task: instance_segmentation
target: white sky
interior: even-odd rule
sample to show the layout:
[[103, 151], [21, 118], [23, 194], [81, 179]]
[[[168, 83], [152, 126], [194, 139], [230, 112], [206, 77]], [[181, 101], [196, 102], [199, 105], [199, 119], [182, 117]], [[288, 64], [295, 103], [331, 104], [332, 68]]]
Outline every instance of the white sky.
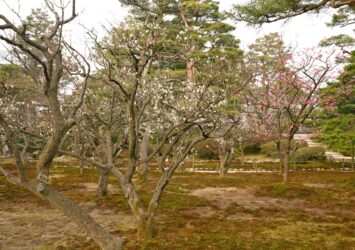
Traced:
[[[292, 19], [286, 23], [280, 22], [264, 25], [260, 28], [249, 27], [244, 24], [235, 24], [236, 28], [234, 33], [237, 38], [241, 40], [241, 47], [245, 49], [250, 44], [258, 37], [271, 32], [277, 32], [281, 34], [286, 44], [296, 46], [300, 48], [315, 47], [319, 41], [326, 37], [341, 33], [353, 34], [353, 27], [337, 28], [328, 28], [325, 23], [330, 20], [331, 16], [328, 11], [328, 14], [310, 15], [303, 15]], [[84, 46], [85, 37], [83, 29], [79, 24], [83, 24], [88, 28], [94, 28], [99, 32], [99, 36], [105, 34], [101, 26], [110, 23], [116, 23], [121, 21], [127, 13], [125, 9], [121, 7], [118, 0], [77, 0], [77, 10], [80, 14], [74, 25], [70, 27], [72, 40], [75, 46], [82, 50]], [[5, 0], [10, 6], [15, 7], [21, 2], [21, 15], [26, 16], [29, 12], [31, 8], [35, 8], [43, 6], [43, 0]], [[245, 2], [245, 0], [220, 0], [221, 10], [229, 10], [233, 4]], [[0, 0], [0, 14], [10, 15], [8, 9], [2, 0]]]

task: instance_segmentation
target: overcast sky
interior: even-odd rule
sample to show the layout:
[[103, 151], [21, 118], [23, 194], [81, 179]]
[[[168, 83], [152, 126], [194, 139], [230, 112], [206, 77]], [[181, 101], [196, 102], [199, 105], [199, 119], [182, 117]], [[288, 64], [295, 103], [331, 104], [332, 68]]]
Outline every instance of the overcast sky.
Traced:
[[[280, 33], [288, 45], [297, 46], [300, 48], [304, 48], [316, 46], [321, 39], [332, 35], [342, 33], [353, 34], [352, 27], [340, 28], [328, 28], [325, 23], [330, 20], [331, 16], [328, 11], [328, 14], [308, 15], [304, 15], [294, 18], [286, 23], [284, 22], [279, 22], [271, 24], [266, 24], [259, 28], [248, 27], [246, 24], [236, 24], [235, 36], [241, 40], [241, 47], [245, 49], [258, 37], [271, 32], [276, 32]], [[72, 40], [79, 47], [83, 48], [85, 39], [84, 33], [82, 27], [78, 24], [82, 24], [89, 28], [94, 28], [98, 31], [100, 35], [104, 34], [102, 26], [109, 23], [117, 23], [123, 19], [127, 12], [120, 4], [118, 0], [77, 0], [77, 9], [80, 14], [75, 24], [70, 27]], [[21, 5], [21, 15], [26, 16], [30, 11], [30, 9], [43, 6], [43, 0], [7, 0], [8, 6], [17, 7], [19, 1]], [[221, 10], [229, 10], [233, 4], [245, 2], [245, 0], [220, 0]], [[0, 0], [0, 13], [10, 15], [7, 6]]]

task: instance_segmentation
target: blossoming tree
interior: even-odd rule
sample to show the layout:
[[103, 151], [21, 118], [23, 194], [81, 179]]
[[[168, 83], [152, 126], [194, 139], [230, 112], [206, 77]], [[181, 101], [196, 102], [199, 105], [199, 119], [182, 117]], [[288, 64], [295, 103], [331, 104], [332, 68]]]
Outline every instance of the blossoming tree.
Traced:
[[[258, 130], [266, 135], [275, 142], [276, 147], [279, 154], [280, 162], [283, 168], [283, 182], [288, 183], [289, 163], [293, 138], [296, 133], [309, 117], [319, 104], [320, 98], [320, 89], [325, 83], [334, 78], [336, 71], [336, 67], [334, 64], [334, 51], [325, 52], [317, 48], [309, 49], [291, 54], [284, 50], [282, 46], [277, 46], [274, 54], [268, 54], [271, 48], [270, 43], [282, 45], [282, 40], [276, 35], [271, 34], [258, 42], [251, 53], [252, 57], [250, 60], [251, 65], [255, 63], [259, 64], [260, 71], [255, 68], [254, 83], [246, 93], [246, 100], [250, 108], [249, 117], [257, 126]], [[264, 58], [264, 60], [258, 60], [258, 56]]]

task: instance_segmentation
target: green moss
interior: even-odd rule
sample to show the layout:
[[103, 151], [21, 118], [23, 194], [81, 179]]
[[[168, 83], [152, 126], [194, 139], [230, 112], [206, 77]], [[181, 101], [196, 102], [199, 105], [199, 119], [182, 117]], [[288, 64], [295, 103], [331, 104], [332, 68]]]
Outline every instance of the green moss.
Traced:
[[290, 199], [298, 198], [302, 198], [314, 196], [315, 193], [313, 189], [301, 185], [289, 184], [285, 184], [277, 186], [273, 193], [273, 196], [276, 197], [280, 197]]
[[[240, 173], [228, 175], [224, 179], [215, 174], [205, 174], [178, 172], [171, 181], [163, 195], [156, 219], [158, 234], [154, 240], [143, 242], [137, 240], [135, 230], [121, 231], [117, 227], [111, 230], [127, 238], [127, 250], [150, 249], [157, 250], [192, 249], [210, 249], [217, 250], [224, 249], [325, 249], [334, 250], [341, 249], [352, 249], [355, 243], [353, 235], [354, 229], [354, 202], [352, 198], [355, 186], [355, 173], [329, 172], [299, 172], [289, 174], [292, 184], [284, 185], [280, 184], [282, 176], [276, 173], [268, 174]], [[115, 188], [115, 194], [110, 194], [105, 197], [98, 198], [95, 192], [78, 191], [77, 188], [84, 183], [96, 183], [98, 179], [97, 171], [93, 169], [85, 169], [85, 174], [81, 176], [79, 169], [70, 167], [53, 168], [53, 174], [64, 175], [53, 180], [53, 185], [65, 195], [78, 202], [93, 202], [96, 209], [109, 209], [114, 211], [131, 213], [130, 209], [120, 187], [111, 175], [109, 181]], [[253, 211], [236, 204], [232, 204], [226, 208], [219, 208], [212, 202], [190, 195], [191, 190], [206, 187], [226, 187], [249, 188], [249, 190], [257, 190], [256, 195], [289, 200], [300, 199], [309, 210], [299, 207], [287, 209], [280, 207], [261, 207]], [[15, 211], [20, 205], [29, 203], [49, 208], [48, 204], [30, 193], [7, 182], [4, 177], [0, 176], [0, 211]], [[160, 175], [159, 171], [152, 171], [149, 176], [148, 183], [137, 190], [144, 203], [148, 203], [155, 185]], [[77, 241], [70, 241], [69, 246], [78, 249], [99, 249], [93, 241], [86, 242], [84, 238]], [[202, 207], [208, 207], [212, 212], [210, 216], [194, 212]], [[323, 188], [304, 185], [307, 183], [325, 184]], [[242, 219], [233, 219], [233, 214], [238, 216]], [[0, 224], [0, 233], [5, 229]], [[55, 241], [47, 246], [54, 246]], [[243, 216], [251, 218], [244, 220]]]
[[305, 222], [300, 221], [298, 222], [288, 223], [284, 225], [280, 225], [275, 228], [264, 229], [260, 236], [269, 242], [269, 249], [315, 249], [314, 246], [317, 249], [340, 249], [344, 246], [350, 246], [355, 243], [355, 239], [350, 237], [345, 236], [337, 231], [343, 226], [338, 224], [325, 224]]

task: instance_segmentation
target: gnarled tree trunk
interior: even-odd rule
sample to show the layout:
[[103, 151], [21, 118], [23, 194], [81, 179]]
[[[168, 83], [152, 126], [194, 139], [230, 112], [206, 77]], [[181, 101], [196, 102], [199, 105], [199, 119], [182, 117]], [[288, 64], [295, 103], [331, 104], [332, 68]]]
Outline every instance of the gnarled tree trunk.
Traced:
[[229, 166], [231, 152], [228, 150], [222, 157], [220, 154], [220, 165], [219, 170], [220, 176], [225, 176], [228, 172], [229, 167], [228, 164]]
[[150, 238], [154, 235], [149, 233], [149, 225], [148, 220], [147, 212], [137, 194], [134, 184], [124, 176], [118, 168], [114, 166], [111, 166], [111, 172], [116, 178], [123, 190], [125, 197], [127, 200], [131, 210], [134, 216], [136, 221], [137, 231], [137, 239], [145, 239]]
[[[105, 131], [105, 151], [106, 155], [107, 165], [113, 165], [113, 157], [112, 138], [112, 131], [110, 126], [106, 126]], [[98, 191], [97, 189], [98, 196], [103, 196], [107, 195], [108, 191], [108, 180], [109, 170], [107, 169], [100, 169], [100, 176], [98, 186]]]
[[[149, 134], [146, 132], [144, 132], [143, 135], [139, 150], [140, 150], [140, 159], [144, 159], [148, 157], [149, 141]], [[138, 176], [140, 184], [141, 183], [145, 183], [147, 182], [149, 166], [148, 162], [143, 162], [139, 167], [139, 171]]]
[[98, 183], [97, 194], [99, 197], [102, 196], [106, 196], [108, 192], [108, 177], [109, 171], [106, 169], [101, 169], [100, 172], [99, 182]]
[[219, 173], [221, 177], [225, 176], [228, 172], [230, 161], [232, 160], [232, 156], [233, 148], [234, 145], [223, 140], [220, 145], [219, 154], [220, 161], [219, 168]]

